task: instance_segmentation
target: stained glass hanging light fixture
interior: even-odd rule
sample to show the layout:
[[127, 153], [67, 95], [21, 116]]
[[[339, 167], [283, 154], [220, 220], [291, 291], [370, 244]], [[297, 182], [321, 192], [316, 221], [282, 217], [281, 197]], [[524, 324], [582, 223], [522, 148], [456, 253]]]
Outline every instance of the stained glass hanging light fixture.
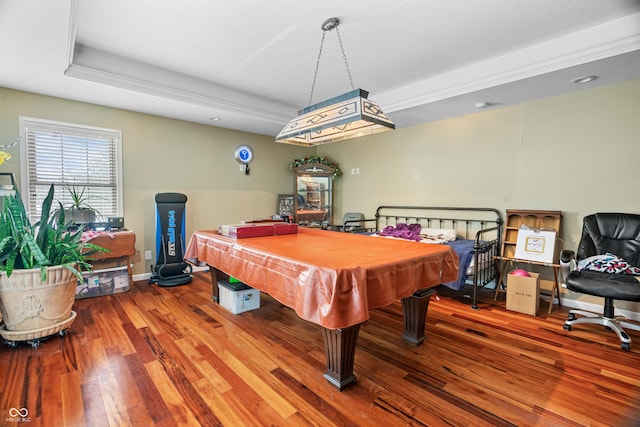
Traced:
[[276, 138], [277, 142], [309, 147], [373, 134], [395, 129], [394, 123], [387, 117], [378, 104], [368, 99], [368, 92], [364, 90], [355, 88], [338, 28], [340, 22], [339, 18], [334, 17], [325, 20], [321, 26], [323, 33], [309, 100], [311, 105], [323, 46], [326, 33], [335, 29], [341, 49], [352, 90], [343, 94], [309, 106], [298, 111], [298, 115], [286, 125]]

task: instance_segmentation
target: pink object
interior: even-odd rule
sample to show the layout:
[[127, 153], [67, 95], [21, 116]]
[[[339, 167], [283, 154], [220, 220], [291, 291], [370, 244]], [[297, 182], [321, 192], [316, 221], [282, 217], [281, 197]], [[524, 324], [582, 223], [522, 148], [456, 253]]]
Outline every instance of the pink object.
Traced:
[[87, 231], [83, 231], [81, 236], [81, 240], [84, 244], [85, 243], [89, 241], [95, 237], [106, 234], [110, 236], [111, 237], [115, 237], [112, 232], [102, 231], [97, 231], [89, 230]]
[[516, 269], [512, 271], [511, 270], [510, 274], [526, 277], [531, 277], [529, 273], [525, 270], [521, 269]]

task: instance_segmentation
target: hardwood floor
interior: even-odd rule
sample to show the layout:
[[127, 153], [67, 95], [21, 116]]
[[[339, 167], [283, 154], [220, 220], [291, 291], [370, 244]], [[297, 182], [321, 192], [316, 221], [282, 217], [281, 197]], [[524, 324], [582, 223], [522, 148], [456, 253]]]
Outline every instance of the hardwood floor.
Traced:
[[[601, 327], [577, 326], [569, 333], [562, 329], [567, 309], [561, 309], [548, 316], [544, 302], [537, 317], [506, 311], [503, 302], [494, 303], [488, 290], [481, 292], [482, 310], [471, 310], [468, 299], [458, 293], [439, 288], [440, 298], [431, 300], [427, 316], [426, 339], [422, 346], [410, 347], [401, 338], [403, 327], [401, 303], [371, 311], [371, 319], [361, 327], [355, 362], [356, 383], [340, 393], [322, 377], [326, 364], [320, 327], [299, 319], [295, 313], [263, 293], [260, 309], [235, 316], [212, 302], [209, 273], [195, 273], [192, 284], [165, 289], [137, 281], [135, 292], [80, 300], [73, 305], [78, 317], [67, 336], [43, 341], [37, 349], [22, 345], [15, 349], [0, 346], [0, 426], [132, 426], [355, 425], [552, 426], [631, 426], [640, 424], [640, 333], [630, 331], [633, 340], [631, 352], [621, 351], [617, 336]], [[22, 407], [29, 411], [25, 423], [10, 416]]]

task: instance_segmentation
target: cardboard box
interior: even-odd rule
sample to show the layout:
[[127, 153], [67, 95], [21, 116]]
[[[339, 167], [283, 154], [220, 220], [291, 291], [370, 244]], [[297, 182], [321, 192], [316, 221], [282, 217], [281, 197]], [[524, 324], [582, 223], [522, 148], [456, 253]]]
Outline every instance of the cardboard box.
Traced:
[[536, 316], [539, 308], [539, 298], [540, 282], [538, 273], [529, 272], [531, 277], [527, 277], [509, 274], [507, 280], [506, 309]]
[[87, 272], [83, 272], [83, 281], [79, 281], [76, 289], [75, 298], [78, 299], [115, 294], [130, 291], [130, 282], [128, 272], [126, 266], [103, 270], [95, 270], [91, 273]]
[[220, 225], [218, 230], [219, 234], [237, 239], [244, 238], [279, 235], [292, 234], [296, 234], [298, 231], [297, 224], [280, 222], [262, 222], [258, 223]]
[[241, 282], [231, 283], [227, 281], [218, 281], [219, 295], [219, 304], [232, 313], [237, 314], [248, 311], [258, 309], [260, 306], [260, 291], [252, 288]]

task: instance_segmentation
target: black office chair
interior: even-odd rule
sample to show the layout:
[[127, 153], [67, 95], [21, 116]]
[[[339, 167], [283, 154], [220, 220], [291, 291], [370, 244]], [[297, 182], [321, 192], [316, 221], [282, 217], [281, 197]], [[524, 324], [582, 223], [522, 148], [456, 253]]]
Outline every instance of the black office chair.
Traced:
[[[616, 318], [614, 314], [614, 300], [622, 300], [640, 302], [640, 268], [640, 215], [617, 213], [597, 213], [584, 217], [582, 235], [576, 252], [566, 250], [561, 252], [561, 265], [564, 271], [566, 285], [569, 290], [604, 298], [604, 311], [603, 316], [580, 310], [571, 310], [563, 327], [570, 331], [575, 324], [583, 323], [600, 324], [614, 331], [620, 339], [622, 349], [629, 351], [631, 339], [623, 327], [640, 331], [640, 325]], [[572, 270], [568, 266], [573, 264], [579, 268]], [[579, 314], [584, 317], [575, 317]]]
[[326, 228], [331, 231], [352, 232], [356, 231], [363, 227], [363, 222], [365, 218], [363, 213], [357, 212], [348, 212], [343, 215], [341, 224], [337, 225], [330, 225]]

